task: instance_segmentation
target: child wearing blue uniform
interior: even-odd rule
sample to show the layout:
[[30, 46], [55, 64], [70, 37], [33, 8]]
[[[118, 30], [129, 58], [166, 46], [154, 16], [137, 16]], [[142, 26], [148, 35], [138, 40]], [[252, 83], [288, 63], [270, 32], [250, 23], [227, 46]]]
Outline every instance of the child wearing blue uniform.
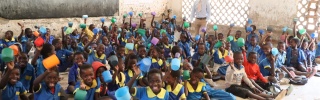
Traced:
[[6, 47], [8, 47], [12, 45], [17, 42], [15, 39], [14, 37], [13, 39], [13, 32], [12, 31], [9, 31], [5, 32], [5, 40], [4, 38], [3, 42]]
[[215, 52], [213, 56], [214, 64], [215, 62], [214, 69], [214, 73], [215, 75], [217, 71], [220, 75], [224, 75], [226, 74], [226, 70], [229, 65], [227, 65], [224, 59], [226, 56], [230, 55], [229, 51], [227, 50], [225, 50], [225, 43], [222, 42], [221, 46], [217, 48], [219, 49], [216, 51]]
[[84, 52], [84, 48], [80, 46], [78, 46], [77, 41], [78, 40], [72, 39], [71, 38], [71, 42], [70, 45], [67, 46], [67, 50], [73, 52]]
[[27, 96], [26, 95], [27, 92], [22, 83], [19, 81], [18, 80], [20, 76], [20, 70], [18, 66], [15, 67], [14, 62], [11, 62], [7, 63], [7, 70], [3, 77], [2, 78], [0, 82], [0, 89], [2, 92], [0, 99], [5, 100], [19, 100], [19, 96], [21, 100], [28, 100]]
[[113, 74], [112, 81], [113, 82], [108, 83], [108, 90], [107, 92], [108, 96], [109, 96], [115, 100], [116, 99], [115, 96], [115, 91], [121, 87], [125, 86], [125, 82], [126, 78], [125, 74], [123, 73], [125, 68], [124, 62], [123, 60], [118, 58], [118, 66], [113, 67], [113, 71], [111, 71], [112, 76]]
[[[83, 53], [79, 52], [76, 52], [74, 55], [74, 63], [70, 69], [68, 75], [68, 86], [66, 92], [66, 93], [71, 94], [73, 92], [74, 88], [75, 84], [76, 86], [76, 82], [80, 80], [80, 76], [79, 72], [80, 68], [79, 67], [83, 65], [86, 61], [86, 59], [84, 57]], [[73, 87], [71, 87], [72, 85]]]
[[[237, 42], [238, 38], [240, 38], [242, 33], [239, 29], [238, 32], [237, 30], [233, 40], [229, 42], [231, 43], [231, 49], [233, 52], [240, 51], [241, 51], [241, 49], [238, 45]], [[229, 35], [228, 34], [228, 36], [229, 36]]]
[[203, 43], [199, 43], [198, 46], [198, 52], [193, 55], [192, 58], [191, 64], [195, 67], [198, 67], [203, 68], [204, 64], [201, 63], [200, 60], [203, 55], [204, 57], [205, 51], [205, 45]]
[[137, 62], [141, 61], [142, 59], [146, 57], [147, 53], [146, 46], [142, 45], [139, 45], [137, 49], [137, 53], [138, 57]]
[[293, 67], [295, 70], [303, 72], [307, 72], [306, 67], [305, 69], [306, 65], [306, 60], [305, 60], [306, 58], [303, 51], [296, 46], [300, 43], [299, 39], [295, 38], [294, 38], [290, 41], [290, 46], [292, 47], [287, 49], [286, 63], [287, 67]]
[[190, 80], [191, 81], [185, 80], [184, 82], [185, 92], [187, 99], [188, 100], [199, 100], [203, 98], [207, 99], [205, 100], [210, 100], [210, 98], [208, 94], [205, 85], [206, 87], [206, 84], [202, 82], [200, 82], [200, 78], [201, 80], [204, 76], [203, 71], [201, 68], [195, 68], [195, 70], [194, 68], [190, 74], [191, 75]]
[[180, 40], [182, 41], [178, 42], [178, 46], [181, 47], [182, 52], [183, 50], [183, 56], [182, 54], [183, 58], [187, 58], [191, 57], [191, 52], [189, 42], [189, 40], [187, 36], [187, 33], [182, 33], [180, 37]]
[[[32, 86], [32, 84], [35, 78], [35, 71], [34, 67], [30, 64], [28, 62], [28, 57], [26, 53], [20, 53], [19, 57], [17, 58], [19, 59], [17, 63], [21, 68], [19, 69], [21, 69], [20, 80], [19, 80], [23, 85], [28, 92], [29, 90], [29, 89], [33, 89], [31, 88]], [[31, 92], [33, 90], [30, 90]]]
[[23, 26], [21, 26], [22, 31], [21, 32], [21, 33], [18, 37], [18, 41], [21, 43], [22, 47], [22, 51], [20, 52], [23, 52], [28, 53], [27, 49], [29, 48], [27, 46], [30, 42], [33, 43], [33, 41], [35, 38], [36, 37], [32, 34], [32, 30], [30, 28], [26, 28], [24, 31]]
[[[134, 54], [129, 54], [127, 57], [127, 58], [125, 62], [125, 67], [126, 65], [125, 69], [126, 69], [124, 72], [126, 81], [125, 79], [125, 83], [128, 83], [129, 81], [134, 75], [135, 74], [133, 70], [133, 65], [136, 65], [138, 61], [138, 57]], [[145, 85], [142, 80], [143, 76], [142, 74], [137, 78], [136, 82], [135, 80], [133, 86], [135, 87], [139, 85], [140, 86], [145, 86]]]
[[94, 72], [94, 78], [96, 79], [97, 83], [100, 87], [99, 86], [100, 90], [100, 95], [102, 96], [106, 95], [107, 85], [107, 84], [104, 80], [102, 74], [103, 72], [107, 70], [107, 67], [105, 65], [98, 61], [94, 61], [92, 64], [92, 65]]
[[44, 73], [37, 77], [33, 83], [33, 88], [35, 92], [34, 95], [34, 100], [59, 100], [65, 98], [64, 96], [64, 92], [60, 84], [58, 83], [59, 79], [59, 73], [56, 67], [53, 67], [53, 68], [46, 70]]
[[47, 29], [47, 33], [43, 35], [42, 36], [43, 40], [44, 38], [45, 43], [49, 43], [52, 44], [52, 41], [55, 39], [54, 36], [50, 35], [50, 32], [49, 34], [50, 31], [48, 32], [49, 29]]
[[114, 52], [114, 49], [110, 43], [107, 37], [108, 36], [103, 36], [102, 39], [102, 43], [105, 47], [105, 52], [104, 52], [107, 58], [109, 58], [112, 52]]
[[44, 59], [50, 56], [55, 54], [55, 50], [54, 46], [48, 43], [46, 43], [41, 47], [37, 47], [37, 49], [34, 57], [31, 62], [32, 65], [35, 66], [36, 66], [36, 77], [37, 77], [43, 73], [44, 73], [46, 69], [44, 67], [42, 62], [43, 60]]
[[55, 39], [52, 41], [52, 45], [56, 47], [55, 48], [56, 54], [60, 61], [60, 64], [58, 66], [59, 72], [63, 72], [67, 70], [66, 69], [70, 67], [70, 61], [71, 63], [70, 59], [71, 60], [69, 57], [74, 54], [70, 51], [66, 50], [62, 48], [62, 41], [59, 39]]
[[247, 45], [247, 49], [245, 50], [247, 50], [246, 54], [248, 54], [246, 55], [248, 58], [248, 55], [250, 52], [258, 52], [260, 49], [260, 47], [257, 42], [256, 38], [252, 37], [249, 44]]
[[266, 58], [266, 55], [270, 54], [272, 48], [272, 44], [270, 43], [266, 43], [261, 46], [263, 47], [259, 49], [257, 53], [259, 54], [258, 57], [257, 63], [259, 64], [262, 60]]
[[164, 70], [166, 69], [166, 65], [164, 60], [162, 59], [164, 58], [160, 58], [160, 52], [161, 52], [160, 48], [156, 47], [154, 47], [151, 52], [152, 56], [152, 65], [151, 63], [150, 69], [157, 68], [155, 69]]
[[99, 61], [103, 63], [104, 64], [106, 64], [106, 55], [104, 54], [105, 52], [105, 48], [103, 44], [98, 44], [97, 49], [98, 50], [95, 50], [91, 49], [91, 51], [88, 47], [90, 43], [91, 44], [96, 37], [98, 35], [94, 35], [94, 36], [90, 41], [88, 44], [86, 44], [84, 48], [87, 53], [89, 54], [87, 59], [87, 63], [90, 64], [95, 61]]
[[167, 72], [165, 76], [168, 76], [163, 79], [166, 79], [167, 85], [166, 84], [166, 89], [169, 93], [169, 97], [170, 95], [169, 99], [172, 100], [186, 100], [185, 89], [183, 85], [178, 83], [179, 80], [181, 75], [179, 74], [181, 74], [180, 71], [174, 71], [172, 70], [169, 75]]
[[141, 73], [140, 69], [136, 66], [133, 67], [135, 74], [132, 78], [127, 85], [129, 88], [130, 94], [140, 100], [169, 100], [169, 92], [162, 88], [163, 86], [162, 76], [162, 72], [158, 69], [152, 69], [147, 73], [148, 77], [149, 86], [145, 87], [132, 87], [133, 83], [140, 74]]

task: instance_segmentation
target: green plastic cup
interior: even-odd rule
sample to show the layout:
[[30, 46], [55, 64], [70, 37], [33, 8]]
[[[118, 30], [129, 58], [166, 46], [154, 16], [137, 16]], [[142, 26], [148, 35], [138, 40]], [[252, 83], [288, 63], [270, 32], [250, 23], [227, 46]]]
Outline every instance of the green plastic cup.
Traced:
[[80, 28], [85, 29], [86, 28], [86, 24], [80, 24]]
[[141, 36], [145, 36], [146, 30], [144, 29], [139, 28], [137, 31], [137, 33], [141, 35]]
[[218, 30], [218, 26], [216, 25], [213, 26], [214, 31], [217, 31]]
[[190, 26], [191, 25], [187, 22], [184, 22], [183, 26], [185, 27], [183, 28], [189, 28]]
[[4, 48], [3, 50], [2, 48], [1, 57], [2, 61], [7, 62], [13, 61], [14, 59], [14, 51], [10, 48]]
[[190, 74], [189, 70], [184, 70], [183, 73], [183, 78], [184, 80], [188, 80], [190, 78]]
[[86, 99], [87, 91], [83, 90], [80, 90], [80, 89], [76, 91], [74, 98], [76, 100], [85, 100]]
[[233, 36], [228, 36], [227, 39], [228, 43], [229, 42], [233, 40]]
[[243, 38], [239, 38], [237, 41], [237, 43], [239, 47], [243, 47], [245, 44], [245, 40]]
[[301, 35], [305, 34], [306, 33], [306, 29], [300, 29], [299, 32]]

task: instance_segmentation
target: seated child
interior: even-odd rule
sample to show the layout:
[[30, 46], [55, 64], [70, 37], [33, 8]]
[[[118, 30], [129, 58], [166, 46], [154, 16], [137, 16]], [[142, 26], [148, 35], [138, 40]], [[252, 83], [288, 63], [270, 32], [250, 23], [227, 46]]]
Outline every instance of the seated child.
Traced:
[[109, 57], [112, 52], [114, 52], [114, 49], [110, 43], [107, 36], [103, 36], [102, 39], [102, 43], [105, 47], [105, 54], [107, 58]]
[[23, 85], [19, 80], [18, 82], [20, 75], [20, 67], [14, 65], [14, 62], [11, 62], [7, 63], [7, 69], [5, 73], [0, 82], [0, 85], [1, 95], [0, 99], [5, 100], [19, 100], [19, 96], [21, 100], [28, 100], [27, 95], [26, 97], [27, 92]]
[[187, 58], [191, 57], [191, 51], [190, 53], [191, 49], [190, 51], [189, 39], [187, 38], [187, 34], [186, 33], [182, 33], [180, 37], [180, 41], [181, 40], [178, 44], [178, 45], [181, 49], [183, 52], [183, 53], [182, 55], [184, 59], [189, 59]]
[[73, 93], [75, 94], [79, 89], [82, 90], [88, 91], [87, 92], [87, 94], [85, 100], [95, 100], [100, 98], [100, 86], [97, 81], [94, 77], [94, 72], [92, 66], [87, 64], [82, 64], [84, 65], [80, 66], [80, 73], [81, 81], [78, 81], [75, 86], [75, 89]]
[[187, 80], [184, 81], [185, 93], [187, 97], [187, 100], [199, 100], [203, 98], [207, 99], [205, 100], [210, 100], [210, 98], [209, 98], [205, 85], [206, 87], [206, 83], [200, 82], [200, 78], [201, 80], [204, 76], [203, 70], [200, 68], [194, 68], [190, 74], [191, 76], [189, 81]]
[[239, 30], [237, 30], [233, 40], [229, 42], [231, 43], [231, 49], [233, 52], [240, 51], [241, 51], [241, 49], [238, 45], [237, 43], [237, 39], [241, 37], [242, 32]]
[[35, 79], [33, 83], [33, 90], [35, 91], [34, 95], [34, 99], [37, 100], [45, 100], [62, 99], [66, 99], [64, 91], [59, 82], [58, 84], [59, 78], [59, 73], [57, 68], [55, 67], [47, 70], [42, 74]]
[[71, 39], [71, 42], [69, 46], [68, 44], [67, 50], [73, 52], [84, 52], [84, 48], [78, 45], [77, 44], [77, 40], [75, 39]]
[[195, 67], [199, 67], [203, 69], [203, 66], [206, 66], [199, 61], [201, 61], [201, 57], [203, 57], [205, 53], [205, 45], [203, 43], [199, 43], [198, 46], [198, 52], [193, 55], [192, 58], [191, 64]]
[[105, 46], [102, 44], [98, 44], [97, 48], [96, 50], [88, 49], [88, 44], [91, 44], [93, 40], [95, 39], [97, 35], [94, 35], [94, 38], [93, 37], [91, 41], [90, 39], [90, 41], [84, 48], [85, 50], [88, 54], [87, 63], [90, 64], [95, 61], [99, 61], [103, 63], [104, 64], [106, 64], [106, 59], [105, 50]]
[[111, 71], [112, 77], [112, 82], [111, 82], [107, 84], [108, 90], [107, 92], [108, 96], [109, 96], [114, 99], [116, 99], [115, 96], [115, 91], [121, 87], [125, 86], [125, 82], [126, 78], [124, 73], [123, 73], [125, 68], [124, 61], [120, 58], [118, 56], [118, 65], [113, 67], [113, 71]]
[[229, 65], [227, 65], [224, 59], [224, 57], [229, 55], [231, 54], [227, 51], [229, 50], [225, 50], [225, 44], [223, 41], [220, 47], [218, 47], [218, 50], [216, 50], [213, 56], [214, 63], [213, 74], [213, 75], [217, 75], [219, 72], [219, 74], [224, 76], [225, 74], [226, 76], [226, 70]]
[[272, 45], [271, 43], [266, 43], [261, 46], [263, 47], [259, 49], [257, 53], [260, 55], [258, 55], [258, 59], [257, 63], [259, 64], [262, 60], [266, 58], [267, 55], [271, 53]]
[[147, 87], [132, 87], [132, 86], [134, 82], [140, 74], [141, 73], [140, 69], [136, 66], [133, 67], [135, 74], [127, 84], [127, 85], [129, 88], [130, 94], [140, 100], [169, 100], [169, 92], [162, 88], [163, 86], [162, 76], [162, 72], [158, 69], [150, 69], [150, 70], [147, 75], [148, 81], [149, 83]]
[[84, 63], [85, 65], [86, 60], [83, 53], [81, 52], [76, 52], [74, 55], [74, 63], [72, 67], [70, 69], [68, 75], [68, 86], [66, 91], [69, 95], [70, 94], [73, 92], [74, 89], [75, 91], [74, 86], [75, 86], [77, 81], [80, 81], [80, 76], [79, 72], [80, 68], [79, 67], [83, 65]]
[[142, 59], [146, 57], [147, 53], [146, 48], [144, 45], [139, 45], [137, 49], [138, 50], [137, 55], [138, 53], [138, 59], [137, 60], [138, 62], [142, 60]]
[[32, 65], [35, 66], [36, 66], [36, 77], [37, 77], [44, 73], [46, 69], [44, 67], [42, 61], [48, 57], [55, 54], [55, 47], [52, 45], [48, 43], [44, 43], [42, 47], [37, 47], [37, 49], [34, 57], [31, 62]]
[[52, 41], [55, 39], [54, 36], [53, 37], [50, 33], [50, 29], [49, 28], [45, 29], [47, 30], [46, 34], [41, 34], [43, 35], [41, 36], [44, 40], [46, 44], [47, 43], [52, 44]]
[[179, 84], [180, 76], [181, 76], [181, 72], [179, 71], [174, 71], [172, 70], [171, 72], [167, 73], [166, 74], [167, 77], [165, 77], [166, 83], [167, 83], [166, 88], [167, 91], [169, 92], [170, 100], [186, 100], [185, 90], [183, 85], [181, 84]]
[[9, 30], [10, 31], [6, 31], [5, 33], [5, 37], [3, 41], [4, 47], [8, 47], [12, 45], [17, 42], [13, 37], [13, 32]]
[[[124, 72], [126, 78], [125, 83], [128, 83], [133, 76], [134, 76], [135, 72], [133, 70], [133, 66], [136, 65], [137, 65], [138, 59], [138, 57], [134, 54], [129, 54], [125, 62], [125, 68], [126, 70]], [[139, 85], [140, 86], [145, 86], [145, 84], [142, 79], [143, 77], [143, 75], [140, 75], [134, 83], [133, 86], [135, 87]], [[144, 46], [143, 44], [142, 46]]]
[[154, 48], [151, 50], [152, 63], [150, 67], [150, 69], [156, 68], [157, 69], [162, 70], [166, 70], [166, 65], [164, 61], [166, 61], [162, 58], [161, 60], [160, 56], [160, 52], [161, 52], [160, 48], [156, 47], [152, 47]]
[[261, 49], [257, 42], [256, 38], [252, 37], [249, 44], [247, 46], [246, 51], [247, 49], [246, 55], [247, 53], [246, 57], [248, 57], [248, 54], [251, 52], [259, 52], [257, 51]]
[[32, 92], [32, 86], [33, 86], [32, 84], [35, 78], [35, 71], [34, 67], [30, 64], [28, 62], [28, 57], [26, 53], [20, 53], [18, 57], [18, 59], [17, 63], [20, 67], [21, 72], [20, 76], [20, 80], [19, 80], [23, 85], [27, 91]]
[[60, 64], [58, 66], [59, 72], [63, 72], [67, 70], [66, 69], [70, 67], [69, 65], [70, 65], [71, 60], [70, 56], [74, 54], [70, 51], [63, 49], [62, 46], [63, 45], [61, 40], [59, 39], [55, 39], [52, 41], [52, 45], [56, 48], [55, 49], [56, 54], [60, 61]]
[[[232, 93], [232, 94], [243, 98], [247, 98], [248, 97], [256, 99], [263, 100], [270, 98], [275, 98], [275, 96], [269, 95], [263, 93], [253, 85], [251, 81], [248, 78], [242, 64], [243, 64], [243, 59], [244, 57], [242, 53], [240, 52], [235, 52], [233, 58], [234, 56], [234, 64], [231, 64], [229, 68], [228, 66], [226, 77], [225, 79], [227, 88], [226, 87], [226, 91]], [[248, 86], [241, 86], [242, 79], [246, 84]]]
[[102, 74], [103, 72], [107, 70], [107, 67], [105, 65], [98, 61], [94, 61], [92, 64], [92, 65], [94, 72], [94, 76], [96, 80], [98, 85], [100, 85], [100, 96], [105, 96], [107, 92], [107, 84], [104, 80]]

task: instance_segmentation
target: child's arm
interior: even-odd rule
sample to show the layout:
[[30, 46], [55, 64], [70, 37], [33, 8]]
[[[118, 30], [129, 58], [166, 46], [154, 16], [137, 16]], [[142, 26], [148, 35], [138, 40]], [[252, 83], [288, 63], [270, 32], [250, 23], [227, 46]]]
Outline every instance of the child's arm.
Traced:
[[186, 98], [188, 95], [188, 91], [187, 82], [189, 81], [185, 80], [184, 81], [185, 92]]
[[91, 43], [93, 42], [97, 35], [92, 36], [94, 37], [88, 42], [90, 43], [87, 43], [84, 47], [85, 52], [90, 53], [90, 49], [88, 48]]
[[96, 92], [94, 94], [94, 100], [99, 100], [100, 96], [100, 93]]
[[136, 90], [137, 89], [132, 87], [132, 86], [137, 77], [139, 76], [141, 72], [139, 68], [138, 67], [134, 65], [133, 69], [135, 73], [135, 75], [131, 78], [127, 84], [127, 85], [129, 88], [130, 95], [131, 94], [135, 94]]
[[24, 25], [23, 25], [20, 23], [17, 24], [21, 27], [21, 32], [19, 36], [18, 37], [19, 42], [21, 42], [21, 37], [23, 36], [24, 32]]
[[101, 87], [102, 85], [102, 89], [100, 93], [100, 96], [104, 96], [106, 92], [107, 84], [108, 83], [102, 82]]
[[62, 44], [64, 48], [67, 48], [67, 44], [66, 43], [64, 31], [63, 32], [64, 27], [61, 27], [62, 39]]
[[7, 68], [8, 66], [7, 73], [6, 71], [0, 82], [0, 89], [3, 89], [7, 84], [10, 79], [9, 80], [9, 76], [14, 67], [14, 62], [11, 62], [7, 63]]
[[154, 24], [153, 26], [155, 16], [153, 15], [152, 14], [151, 26], [153, 28], [155, 28]]
[[132, 16], [130, 16], [129, 21], [129, 27], [133, 28], [132, 27]]
[[33, 83], [33, 87], [34, 91], [38, 91], [40, 88], [40, 84], [44, 79], [51, 71], [51, 69], [46, 70], [43, 74], [42, 74], [35, 79]]
[[212, 75], [211, 72], [207, 66], [208, 65], [204, 65], [205, 72], [208, 74], [204, 77], [207, 78], [212, 79]]
[[205, 99], [206, 100], [210, 100], [210, 98], [208, 94], [206, 93], [208, 92], [204, 92], [203, 95]]
[[36, 47], [36, 52], [34, 56], [31, 61], [31, 63], [34, 67], [37, 63], [37, 60], [40, 54], [41, 49], [42, 51], [42, 46], [40, 47]]
[[261, 91], [266, 91], [258, 85], [254, 80], [250, 79], [249, 79], [255, 87]]
[[256, 92], [254, 93], [261, 93], [261, 91], [255, 87], [253, 83], [251, 82], [247, 76], [247, 75], [244, 71], [243, 73], [243, 77], [242, 78], [245, 83], [254, 91]]
[[[117, 66], [114, 67], [114, 72], [112, 76], [112, 83], [116, 83], [116, 78], [119, 73], [119, 67]], [[120, 63], [119, 62], [119, 64], [120, 64]]]
[[230, 36], [231, 30], [232, 32], [232, 27], [230, 27], [228, 33], [227, 32], [227, 37]]

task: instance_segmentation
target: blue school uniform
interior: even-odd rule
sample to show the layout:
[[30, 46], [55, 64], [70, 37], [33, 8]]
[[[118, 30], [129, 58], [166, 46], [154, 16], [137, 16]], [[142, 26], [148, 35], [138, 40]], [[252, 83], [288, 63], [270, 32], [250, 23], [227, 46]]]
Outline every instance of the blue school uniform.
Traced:
[[283, 65], [285, 65], [286, 55], [286, 51], [284, 51], [281, 53], [279, 52], [277, 56], [277, 59], [279, 62], [280, 63]]
[[191, 52], [189, 42], [179, 42], [178, 45], [185, 54], [187, 56], [183, 58], [186, 58], [191, 57]]
[[[107, 85], [108, 89], [107, 93], [108, 95], [109, 96], [115, 100], [116, 100], [115, 93], [115, 91], [121, 87], [124, 87], [125, 85], [126, 76], [125, 75], [122, 71], [121, 73], [120, 71], [121, 81], [118, 76], [116, 76], [115, 81], [115, 83], [113, 82], [108, 83], [108, 87]], [[111, 71], [111, 74], [113, 74], [113, 71]]]
[[259, 42], [259, 36], [255, 33], [251, 33], [247, 36], [246, 47], [249, 43], [250, 45], [250, 41], [253, 35], [255, 37], [257, 42]]
[[3, 49], [5, 44], [4, 43], [2, 39], [0, 39], [0, 51], [2, 51], [2, 49]]
[[[294, 57], [292, 54], [292, 48], [288, 48], [287, 50], [286, 63], [286, 65], [289, 67], [294, 65], [291, 63]], [[297, 51], [298, 49], [298, 54], [296, 60], [298, 60], [293, 62], [296, 62], [297, 64], [301, 64], [305, 63], [303, 62], [306, 58], [303, 51], [302, 50], [298, 48]], [[295, 66], [297, 66], [296, 64]]]
[[239, 51], [241, 52], [242, 51], [240, 47], [238, 46], [237, 39], [234, 38], [234, 40], [230, 41], [231, 46], [231, 50], [234, 52]]
[[34, 100], [60, 100], [61, 93], [60, 92], [62, 87], [61, 86], [59, 83], [56, 84], [54, 88], [55, 88], [55, 89], [54, 93], [52, 93], [48, 86], [43, 82], [39, 84], [41, 85], [40, 86], [39, 90], [34, 93]]
[[174, 40], [174, 36], [172, 32], [172, 34], [169, 34], [167, 31], [167, 34], [166, 34], [169, 40], [169, 44], [172, 44]]
[[[52, 41], [55, 39], [54, 36], [50, 35], [48, 42], [48, 43], [52, 44]], [[46, 38], [44, 34], [42, 37], [45, 42], [46, 40]]]
[[[134, 75], [134, 72], [131, 70], [129, 69], [124, 72], [125, 76], [125, 83], [127, 84]], [[135, 80], [132, 86], [134, 86], [132, 87], [138, 86], [138, 82], [140, 78], [141, 80], [143, 77], [142, 72], [139, 77]]]
[[127, 39], [120, 37], [119, 42], [121, 46], [125, 46], [127, 41]]
[[101, 63], [106, 64], [106, 55], [104, 54], [102, 54], [99, 58], [95, 50], [90, 50], [89, 55], [87, 61], [88, 64], [91, 64], [95, 61], [100, 61]]
[[164, 61], [163, 63], [162, 59], [156, 60], [158, 59], [152, 58], [152, 63], [150, 67], [151, 70], [153, 68], [160, 69], [164, 67]]
[[79, 68], [79, 67], [77, 63], [74, 63], [72, 67], [70, 69], [68, 75], [68, 83], [75, 82], [75, 83], [80, 79], [77, 79], [81, 77], [78, 77], [79, 75], [79, 70], [78, 72]]
[[60, 50], [56, 50], [56, 54], [59, 59], [60, 63], [58, 66], [59, 72], [63, 72], [69, 67], [70, 63], [70, 62], [67, 61], [67, 58], [72, 55], [72, 52], [68, 50], [62, 49]]
[[258, 58], [257, 63], [259, 63], [264, 59], [266, 58], [266, 55], [262, 49], [263, 48], [260, 48], [257, 53], [258, 54]]
[[213, 58], [214, 58], [214, 63], [219, 64], [221, 65], [218, 70], [218, 72], [222, 75], [226, 75], [226, 73], [227, 67], [230, 65], [226, 64], [226, 63], [224, 59], [225, 56], [229, 55], [229, 51], [227, 50], [226, 49], [223, 55], [222, 52], [220, 50], [216, 50], [218, 51], [215, 51]]
[[[270, 61], [266, 58], [264, 59], [258, 64], [259, 66], [260, 71], [263, 76], [270, 76], [271, 75], [270, 71], [265, 68], [270, 68], [271, 70], [271, 65]], [[274, 64], [275, 69], [283, 67], [282, 66], [282, 65], [280, 61], [278, 60], [276, 60]]]
[[253, 46], [252, 44], [248, 44], [247, 47], [247, 53], [246, 51], [247, 56], [246, 54], [247, 58], [250, 52], [257, 52], [257, 54], [260, 49], [260, 46], [258, 45]]
[[2, 92], [0, 99], [5, 100], [19, 100], [20, 93], [21, 94], [27, 94], [27, 92], [23, 86], [23, 84], [19, 81], [14, 85], [9, 84], [11, 83], [7, 83], [7, 84], [2, 90], [1, 88]]
[[207, 93], [210, 98], [210, 99], [215, 100], [236, 100], [236, 97], [234, 95], [223, 90], [220, 90], [212, 88], [207, 82], [204, 82], [206, 81], [202, 78], [201, 80], [200, 78], [200, 82], [202, 82], [206, 84], [205, 87], [207, 91]]
[[[100, 86], [97, 81], [97, 80], [94, 79], [93, 82], [92, 86], [86, 86], [87, 95], [86, 96], [85, 100], [94, 100], [94, 97], [95, 93], [100, 93]], [[78, 81], [75, 86], [76, 90], [74, 91], [74, 95], [77, 91], [77, 89], [78, 91], [81, 84], [80, 83], [82, 82]]]
[[42, 61], [43, 61], [43, 57], [42, 56], [37, 59], [37, 63], [36, 67], [37, 65], [36, 70], [36, 77], [40, 76], [42, 74], [46, 71], [46, 69], [43, 64]]
[[79, 44], [78, 42], [78, 47], [82, 47], [82, 49], [85, 45], [81, 42]]
[[10, 39], [12, 40], [4, 39], [3, 43], [8, 47], [12, 45], [17, 42], [14, 38]]
[[153, 92], [149, 86], [147, 87], [135, 87], [135, 91], [134, 94], [131, 95], [134, 96], [138, 99], [141, 100], [169, 100], [169, 94], [165, 89], [161, 88], [160, 92], [157, 95], [153, 93]]
[[79, 40], [78, 39], [80, 38], [80, 34], [75, 34], [77, 35], [70, 34], [70, 38], [73, 39]]
[[[195, 65], [195, 64], [201, 57], [202, 56], [198, 53], [195, 53], [192, 57], [192, 59], [191, 64], [194, 65]], [[195, 66], [193, 67], [198, 67], [203, 68], [203, 64], [201, 63], [200, 62], [199, 66]]]
[[106, 45], [108, 46], [105, 46], [105, 54], [107, 58], [109, 57], [112, 52], [114, 52], [114, 48], [110, 45]]
[[315, 57], [319, 57], [320, 55], [320, 41], [319, 43], [318, 41], [317, 45], [316, 49], [317, 48], [315, 52]]
[[186, 84], [188, 91], [187, 100], [200, 100], [203, 96], [203, 94], [207, 93], [206, 87], [205, 89], [206, 84], [202, 82], [198, 82], [198, 85], [196, 89], [193, 88], [189, 82], [183, 84]]
[[172, 46], [170, 45], [165, 45], [164, 43], [164, 54], [165, 58], [170, 58], [171, 56], [171, 50]]
[[180, 84], [177, 84], [175, 88], [174, 89], [173, 91], [170, 85], [168, 85], [167, 84], [166, 89], [169, 93], [169, 99], [171, 100], [175, 100], [186, 99], [185, 91], [184, 90], [184, 86]]
[[23, 85], [25, 88], [25, 89], [29, 90], [31, 85], [32, 85], [33, 82], [35, 78], [35, 71], [34, 67], [30, 64], [28, 63], [24, 70], [20, 75], [20, 80], [19, 80]]
[[33, 36], [30, 38], [26, 37], [28, 36], [23, 35], [21, 38], [22, 52], [27, 53], [28, 53], [27, 48], [27, 43], [29, 42], [33, 43], [34, 37]]
[[67, 46], [67, 50], [75, 53], [76, 52], [84, 52], [84, 48], [80, 46], [76, 46], [78, 47], [74, 49], [69, 45]]

